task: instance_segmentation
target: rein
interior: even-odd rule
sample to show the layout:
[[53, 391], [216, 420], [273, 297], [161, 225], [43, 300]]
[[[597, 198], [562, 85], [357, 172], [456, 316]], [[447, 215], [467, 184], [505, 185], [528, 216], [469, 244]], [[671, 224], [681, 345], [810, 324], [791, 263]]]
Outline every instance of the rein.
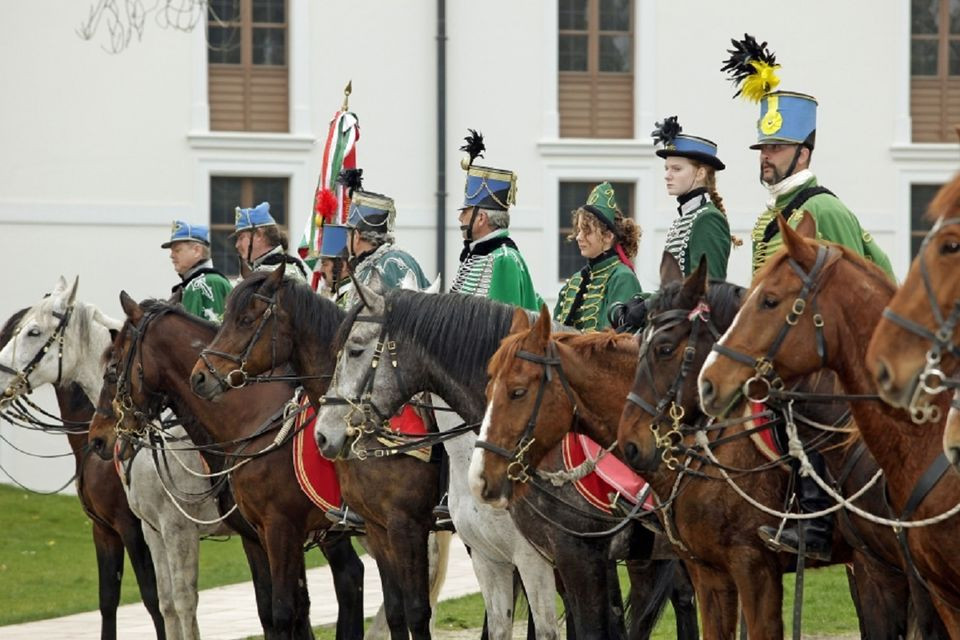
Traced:
[[6, 404], [24, 388], [27, 394], [32, 392], [33, 388], [28, 378], [37, 367], [50, 349], [56, 342], [58, 350], [58, 374], [53, 386], [59, 386], [62, 379], [63, 355], [64, 335], [76, 303], [71, 302], [66, 308], [64, 312], [52, 311], [52, 315], [60, 321], [54, 331], [23, 369], [16, 369], [0, 364], [0, 370], [15, 377], [4, 391], [0, 403]]
[[562, 362], [558, 355], [555, 342], [551, 339], [547, 343], [544, 356], [523, 350], [519, 350], [514, 357], [541, 365], [542, 373], [536, 395], [533, 409], [524, 431], [513, 450], [509, 450], [481, 439], [476, 440], [475, 447], [489, 451], [509, 461], [506, 474], [508, 479], [522, 483], [530, 481], [530, 464], [527, 458], [527, 453], [536, 440], [534, 434], [546, 387], [553, 379], [553, 370], [556, 369], [556, 374], [573, 408], [570, 431], [578, 419], [579, 409], [575, 394], [572, 390], [562, 367]]

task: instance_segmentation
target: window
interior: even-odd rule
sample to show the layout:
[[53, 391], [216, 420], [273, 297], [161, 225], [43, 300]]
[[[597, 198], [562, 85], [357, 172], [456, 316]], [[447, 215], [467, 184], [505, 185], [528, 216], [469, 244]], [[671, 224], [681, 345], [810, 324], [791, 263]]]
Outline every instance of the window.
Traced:
[[960, 124], [960, 0], [911, 0], [911, 103], [912, 137], [914, 142], [951, 142], [956, 140], [955, 126]]
[[559, 0], [558, 69], [558, 103], [561, 137], [610, 138], [633, 138], [634, 95], [634, 0]]
[[239, 274], [238, 258], [233, 238], [229, 237], [235, 229], [235, 210], [237, 206], [244, 208], [252, 207], [264, 201], [270, 202], [270, 212], [282, 230], [288, 233], [287, 203], [288, 199], [288, 178], [263, 178], [211, 177], [210, 220], [212, 251], [212, 257], [215, 267], [228, 276], [235, 276]]
[[289, 132], [289, 83], [287, 59], [287, 8], [285, 0], [210, 0], [208, 6], [208, 97], [210, 108], [210, 129], [221, 131]]
[[924, 238], [932, 226], [931, 222], [925, 217], [930, 203], [943, 185], [937, 184], [912, 184], [911, 189], [911, 231], [910, 235], [911, 251], [911, 259], [916, 256]]
[[[576, 242], [567, 239], [574, 231], [572, 224], [572, 213], [585, 203], [592, 189], [596, 186], [597, 182], [561, 182], [559, 186], [559, 216], [558, 220], [559, 236], [558, 264], [559, 276], [565, 279], [585, 265], [585, 259], [581, 256]], [[632, 216], [634, 199], [634, 183], [612, 182], [618, 203], [624, 216], [628, 217]]]

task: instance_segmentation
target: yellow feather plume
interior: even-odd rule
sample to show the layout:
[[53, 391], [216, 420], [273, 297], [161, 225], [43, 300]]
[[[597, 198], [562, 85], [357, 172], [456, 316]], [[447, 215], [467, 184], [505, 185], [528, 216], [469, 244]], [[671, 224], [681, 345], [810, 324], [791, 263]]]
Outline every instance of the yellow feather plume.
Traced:
[[776, 70], [780, 68], [780, 65], [771, 65], [761, 61], [753, 60], [748, 63], [756, 70], [754, 74], [749, 75], [743, 82], [741, 86], [741, 96], [745, 99], [754, 102], [759, 102], [764, 95], [770, 92], [778, 86], [780, 82], [779, 78], [776, 74]]

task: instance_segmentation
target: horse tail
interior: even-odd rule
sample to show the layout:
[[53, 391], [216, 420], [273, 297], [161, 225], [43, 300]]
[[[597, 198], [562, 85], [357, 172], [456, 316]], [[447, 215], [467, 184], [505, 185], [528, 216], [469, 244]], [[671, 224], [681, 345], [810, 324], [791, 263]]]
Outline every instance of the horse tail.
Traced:
[[452, 533], [448, 531], [441, 531], [433, 533], [434, 543], [431, 547], [431, 553], [435, 544], [436, 550], [435, 567], [429, 593], [429, 600], [432, 608], [436, 607], [443, 584], [444, 584], [449, 563], [449, 553], [452, 536]]

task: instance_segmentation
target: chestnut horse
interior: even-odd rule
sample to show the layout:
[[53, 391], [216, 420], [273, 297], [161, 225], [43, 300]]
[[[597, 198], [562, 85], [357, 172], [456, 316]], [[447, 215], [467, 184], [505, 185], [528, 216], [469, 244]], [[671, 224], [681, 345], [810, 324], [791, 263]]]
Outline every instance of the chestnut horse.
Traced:
[[[229, 508], [233, 498], [239, 510], [226, 521], [240, 533], [251, 569], [260, 617], [267, 638], [313, 637], [309, 622], [309, 598], [306, 588], [303, 546], [313, 532], [323, 532], [331, 525], [299, 488], [292, 464], [291, 437], [276, 443], [279, 416], [292, 396], [292, 386], [281, 382], [256, 386], [212, 403], [195, 396], [189, 388], [189, 374], [201, 348], [214, 337], [216, 326], [189, 314], [180, 307], [155, 300], [138, 304], [123, 292], [120, 301], [128, 319], [111, 348], [107, 370], [113, 384], [105, 384], [95, 420], [91, 426], [91, 441], [104, 456], [111, 454], [116, 437], [115, 427], [133, 431], [143, 429], [142, 421], [157, 418], [164, 405], [170, 405], [214, 471], [233, 466], [229, 478], [233, 496], [221, 494], [221, 508]], [[362, 638], [362, 566], [348, 539], [337, 537], [321, 542], [321, 548], [330, 562], [340, 609], [337, 624], [337, 638]], [[125, 407], [119, 425], [110, 405]], [[316, 327], [332, 336], [335, 323]]]
[[[113, 463], [90, 455], [85, 428], [81, 431], [66, 427], [65, 431], [76, 462], [77, 493], [84, 511], [91, 520], [98, 569], [99, 587], [99, 608], [101, 615], [101, 640], [115, 640], [117, 636], [116, 613], [121, 594], [121, 582], [124, 570], [124, 548], [126, 550], [136, 577], [143, 602], [153, 622], [158, 639], [165, 638], [163, 617], [160, 612], [155, 571], [139, 520], [131, 511]], [[73, 381], [61, 380], [53, 386], [64, 425], [89, 423], [95, 409], [81, 386]], [[24, 308], [9, 318], [0, 331], [0, 349], [6, 346], [20, 327], [21, 321], [31, 308]], [[55, 329], [53, 325], [35, 336], [41, 345]], [[17, 396], [11, 393], [0, 406], [15, 402]], [[28, 362], [36, 354], [26, 346]], [[55, 350], [50, 350], [45, 358], [57, 358]], [[32, 376], [31, 382], [34, 389], [41, 380]], [[83, 314], [85, 309], [75, 309], [74, 313]], [[61, 281], [60, 288], [65, 291], [66, 283]]]
[[[960, 501], [960, 477], [948, 472], [940, 444], [943, 421], [921, 429], [912, 423], [908, 413], [877, 401], [877, 388], [864, 363], [868, 342], [896, 288], [881, 270], [843, 246], [814, 242], [815, 227], [811, 216], [805, 216], [796, 232], [781, 218], [780, 229], [785, 245], [759, 272], [739, 314], [708, 359], [699, 376], [700, 401], [707, 412], [718, 415], [738, 399], [744, 382], [773, 389], [825, 367], [836, 372], [845, 391], [855, 397], [850, 404], [861, 436], [885, 474], [887, 496], [895, 513], [905, 522], [922, 520], [943, 514]], [[952, 638], [960, 638], [960, 552], [956, 544], [956, 518], [927, 526], [895, 528], [902, 537], [909, 567], [917, 571], [931, 591], [933, 602]]]
[[[709, 305], [718, 324], [731, 319], [739, 304], [739, 288], [725, 284], [715, 285], [704, 295], [706, 269], [695, 271], [684, 287], [677, 264], [670, 258], [665, 264], [674, 268], [663, 276], [663, 288], [651, 306], [657, 342], [652, 346], [645, 342], [642, 351], [632, 336], [605, 333], [582, 336], [551, 334], [542, 317], [535, 326], [505, 340], [491, 363], [490, 400], [486, 417], [486, 441], [502, 451], [516, 452], [525, 438], [534, 442], [523, 459], [477, 450], [475, 469], [478, 487], [492, 500], [511, 488], [508, 476], [516, 478], [522, 466], [536, 466], [542, 454], [566, 433], [576, 410], [577, 427], [605, 446], [615, 445], [625, 399], [632, 388], [623, 371], [636, 367], [639, 373], [631, 393], [650, 397], [653, 393], [646, 371], [654, 381], [677, 380], [681, 361], [692, 369], [698, 367], [716, 336], [704, 326], [688, 344], [677, 343], [688, 327], [672, 321], [670, 329], [679, 328], [669, 343], [656, 327], [665, 317], [686, 319], [701, 302]], [[757, 591], [763, 598], [776, 599], [764, 612], [771, 617], [780, 612], [779, 582], [788, 557], [768, 550], [755, 533], [757, 526], [771, 521], [742, 500], [724, 483], [702, 477], [709, 469], [694, 470], [679, 486], [677, 473], [649, 462], [641, 466], [660, 498], [674, 497], [665, 527], [694, 578], [701, 599], [705, 638], [732, 637], [736, 622], [736, 591], [726, 582], [732, 598], [709, 587], [718, 582], [714, 574], [728, 574], [741, 565], [753, 575], [758, 572], [750, 557], [760, 558], [762, 567], [778, 567], [772, 593], [764, 583]], [[864, 598], [874, 609], [903, 611], [896, 625], [871, 617], [864, 637], [897, 637], [906, 631], [905, 583], [895, 570]], [[735, 440], [721, 450], [725, 463], [742, 468], [761, 467], [765, 461], [746, 440]], [[745, 482], [752, 494], [769, 498], [784, 485], [784, 473], [774, 470]], [[543, 389], [538, 419], [531, 434], [526, 423], [543, 379], [543, 359], [552, 361], [559, 379]], [[780, 619], [762, 621], [769, 626], [758, 628], [758, 620], [748, 612], [758, 606], [741, 594], [751, 637], [774, 637], [783, 631], [774, 627]], [[696, 414], [695, 389], [692, 379], [674, 391], [686, 401], [678, 404], [691, 416]], [[630, 445], [630, 462], [637, 463], [636, 445]], [[873, 567], [862, 562], [858, 564], [858, 578], [867, 581], [860, 569]], [[648, 363], [652, 351], [660, 354], [663, 360]], [[892, 557], [897, 558], [896, 539], [890, 538]], [[628, 411], [627, 425], [633, 426], [633, 415]], [[672, 385], [654, 382], [658, 389]], [[782, 497], [775, 497], [774, 504], [782, 503]], [[563, 390], [565, 378], [570, 394]]]
[[[325, 395], [336, 358], [332, 330], [339, 326], [345, 314], [333, 302], [318, 296], [309, 287], [285, 277], [283, 268], [267, 273], [255, 273], [236, 286], [228, 299], [222, 327], [193, 368], [191, 383], [195, 392], [205, 397], [228, 400], [237, 393], [223, 393], [231, 387], [241, 386], [247, 376], [263, 373], [289, 362], [314, 404]], [[393, 638], [428, 638], [431, 615], [427, 543], [433, 520], [432, 511], [437, 502], [438, 466], [400, 454], [364, 464], [337, 461], [336, 468], [344, 500], [365, 519], [368, 542], [382, 579], [386, 618]]]
[[[877, 383], [881, 396], [893, 406], [908, 409], [915, 421], [922, 424], [927, 417], [933, 417], [929, 397], [959, 387], [960, 381], [953, 378], [960, 369], [960, 242], [960, 176], [941, 189], [931, 203], [928, 214], [936, 222], [925, 238], [905, 280], [884, 311], [867, 351], [867, 365]], [[953, 465], [960, 468], [960, 394], [956, 394], [944, 436], [944, 452]]]
[[[341, 330], [343, 349], [337, 370], [339, 394], [359, 394], [335, 399], [325, 407], [316, 430], [318, 443], [326, 456], [355, 456], [360, 447], [367, 446], [366, 430], [378, 422], [371, 416], [390, 416], [412, 397], [424, 391], [438, 395], [468, 423], [478, 423], [484, 412], [487, 362], [508, 332], [515, 308], [498, 302], [460, 294], [429, 294], [395, 289], [382, 295], [359, 285], [363, 302], [352, 309]], [[639, 566], [649, 561], [654, 535], [633, 522], [616, 535], [607, 531], [618, 521], [598, 512], [568, 482], [559, 487], [546, 487], [510, 513], [520, 532], [554, 562], [561, 579], [568, 610], [577, 638], [620, 638], [626, 633], [622, 620], [621, 596], [612, 558], [627, 558], [632, 582], [638, 590], [674, 580], [674, 559]], [[631, 601], [637, 603], [633, 614], [659, 611], [665, 599], [665, 590], [658, 590], [648, 603], [631, 589]], [[559, 450], [548, 463], [554, 471], [563, 469]], [[638, 623], [636, 633], [646, 633]], [[358, 385], [344, 384], [357, 378]], [[650, 571], [639, 578], [639, 571]]]

